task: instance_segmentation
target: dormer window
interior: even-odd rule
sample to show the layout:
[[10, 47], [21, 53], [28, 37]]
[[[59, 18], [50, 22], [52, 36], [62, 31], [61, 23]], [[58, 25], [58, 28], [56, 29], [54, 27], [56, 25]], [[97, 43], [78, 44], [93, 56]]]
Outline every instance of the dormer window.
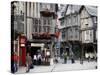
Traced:
[[62, 11], [61, 16], [64, 16], [64, 12], [63, 13]]
[[63, 27], [64, 24], [64, 20], [61, 20], [61, 24]]
[[38, 19], [35, 19], [35, 23], [37, 26], [38, 23]]
[[86, 25], [87, 28], [88, 26], [88, 24], [84, 24]]
[[96, 22], [97, 24], [97, 17], [95, 17], [93, 19], [95, 24]]
[[22, 9], [20, 12], [22, 16]]

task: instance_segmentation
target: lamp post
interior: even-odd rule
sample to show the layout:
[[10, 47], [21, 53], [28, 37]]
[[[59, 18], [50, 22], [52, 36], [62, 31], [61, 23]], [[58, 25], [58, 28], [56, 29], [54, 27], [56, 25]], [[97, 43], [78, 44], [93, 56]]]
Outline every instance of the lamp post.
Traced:
[[51, 50], [50, 54], [51, 52], [50, 61], [50, 65], [54, 64], [53, 63], [53, 60], [54, 56], [53, 51], [54, 47], [53, 49], [54, 41], [54, 36], [51, 36], [51, 46], [50, 50], [51, 48], [50, 52]]
[[81, 37], [80, 38], [81, 50], [82, 48], [80, 58], [80, 64], [83, 64], [83, 55], [84, 51], [83, 53], [84, 48], [82, 40], [82, 31], [80, 30]]
[[83, 43], [81, 43], [81, 47], [82, 47], [81, 53], [80, 64], [83, 64], [83, 56], [84, 50], [83, 52], [84, 48]]

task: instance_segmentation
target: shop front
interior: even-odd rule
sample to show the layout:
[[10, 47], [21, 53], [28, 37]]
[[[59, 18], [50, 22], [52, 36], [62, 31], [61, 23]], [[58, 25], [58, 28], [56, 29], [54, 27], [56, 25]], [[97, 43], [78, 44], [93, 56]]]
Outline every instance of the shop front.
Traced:
[[36, 65], [38, 65], [38, 59], [38, 55], [41, 55], [41, 65], [50, 65], [50, 55], [51, 55], [49, 47], [46, 46], [47, 44], [40, 41], [38, 42], [37, 43], [35, 39], [35, 42], [30, 42], [30, 50], [29, 51], [33, 60], [34, 60], [34, 57], [36, 54], [37, 64], [33, 64]]
[[[42, 61], [42, 65], [52, 65], [53, 64], [54, 52], [54, 47], [53, 49], [54, 44], [54, 40], [52, 40], [56, 37], [54, 36], [56, 35], [48, 33], [44, 32], [45, 33], [33, 33], [32, 36], [33, 38], [31, 44], [31, 50], [33, 50], [33, 52], [36, 52], [36, 49], [40, 51], [39, 53], [41, 53], [42, 59], [41, 58]], [[34, 49], [35, 49], [35, 50], [34, 51]]]
[[31, 43], [31, 50], [30, 48], [31, 57], [33, 58], [34, 55], [38, 55], [37, 54], [42, 52], [44, 48], [44, 44], [42, 43]]

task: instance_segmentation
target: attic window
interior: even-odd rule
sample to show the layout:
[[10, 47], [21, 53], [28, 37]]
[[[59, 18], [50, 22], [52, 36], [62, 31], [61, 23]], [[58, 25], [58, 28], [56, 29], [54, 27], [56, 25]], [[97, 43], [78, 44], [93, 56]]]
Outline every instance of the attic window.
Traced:
[[88, 26], [88, 24], [84, 24], [87, 26]]
[[62, 12], [61, 16], [64, 16], [64, 12]]
[[92, 18], [94, 19], [94, 23], [97, 23], [97, 17]]
[[75, 28], [75, 31], [79, 30], [77, 29], [79, 28]]
[[61, 23], [62, 27], [64, 24], [64, 20], [62, 20]]
[[69, 30], [72, 32], [72, 29]]
[[22, 15], [22, 10], [20, 12]]

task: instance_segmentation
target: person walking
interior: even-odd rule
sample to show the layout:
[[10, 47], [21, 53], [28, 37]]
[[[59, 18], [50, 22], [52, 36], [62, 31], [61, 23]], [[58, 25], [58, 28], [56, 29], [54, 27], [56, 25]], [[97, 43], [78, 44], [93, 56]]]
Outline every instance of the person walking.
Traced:
[[26, 64], [27, 68], [26, 66], [26, 72], [29, 72], [30, 70], [30, 68], [32, 64], [32, 59], [29, 53], [27, 53], [26, 60]]
[[89, 54], [87, 53], [85, 53], [85, 57], [88, 62], [88, 60]]
[[37, 59], [38, 63], [38, 65], [41, 65], [41, 60], [42, 58], [41, 53], [38, 53]]
[[72, 53], [71, 58], [71, 62], [72, 64], [75, 63], [74, 56]]
[[64, 59], [64, 62], [66, 65], [67, 61], [67, 52], [65, 51], [63, 55]]
[[35, 55], [37, 54], [33, 55], [33, 61], [34, 65], [37, 65], [37, 55]]

